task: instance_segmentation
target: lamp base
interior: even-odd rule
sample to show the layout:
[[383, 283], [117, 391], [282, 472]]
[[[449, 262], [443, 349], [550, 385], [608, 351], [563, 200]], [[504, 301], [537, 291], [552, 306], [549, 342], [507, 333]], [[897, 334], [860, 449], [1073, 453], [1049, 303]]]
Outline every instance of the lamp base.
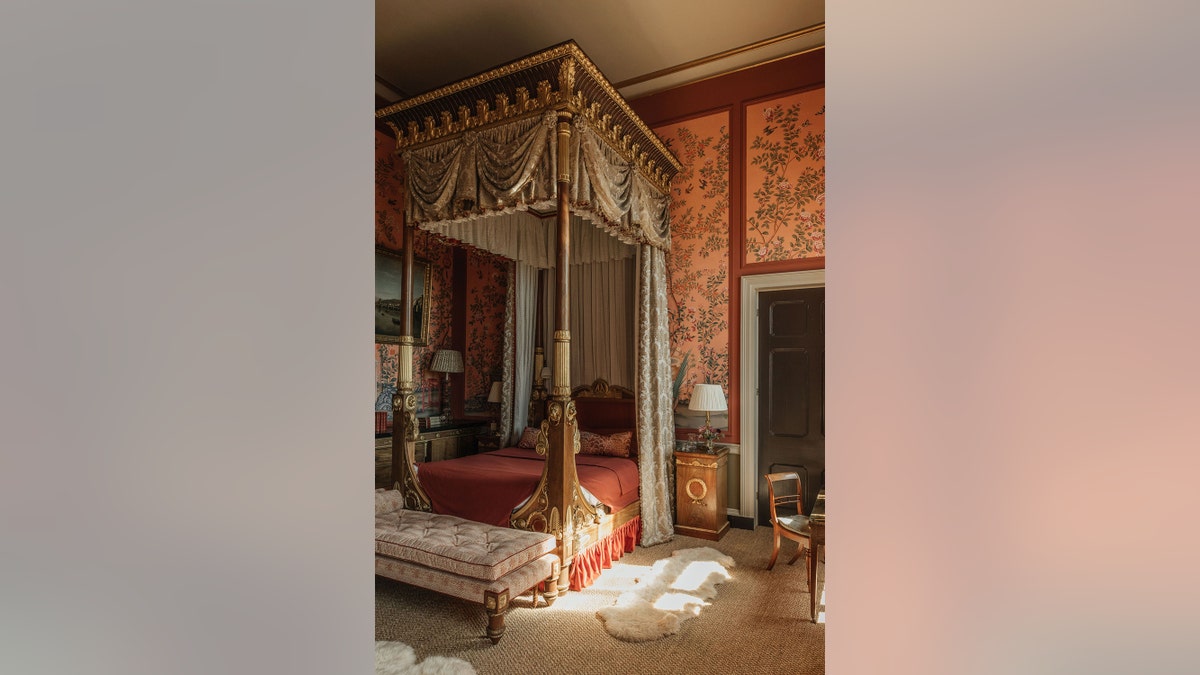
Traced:
[[450, 377], [450, 373], [445, 373], [443, 378], [442, 395], [442, 405], [441, 410], [442, 414], [445, 418], [449, 419], [451, 415], [451, 401], [450, 396], [451, 390]]

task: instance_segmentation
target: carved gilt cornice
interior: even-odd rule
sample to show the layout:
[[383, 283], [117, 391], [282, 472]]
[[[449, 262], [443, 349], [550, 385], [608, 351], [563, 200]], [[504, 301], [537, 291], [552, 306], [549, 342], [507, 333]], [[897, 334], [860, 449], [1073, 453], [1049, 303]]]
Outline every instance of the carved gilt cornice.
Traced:
[[401, 101], [377, 111], [376, 118], [386, 123], [396, 134], [398, 151], [414, 149], [461, 134], [553, 110], [575, 113], [652, 184], [664, 193], [668, 193], [671, 179], [682, 167], [673, 154], [640, 118], [594, 64], [572, 40], [543, 51], [429, 92]]

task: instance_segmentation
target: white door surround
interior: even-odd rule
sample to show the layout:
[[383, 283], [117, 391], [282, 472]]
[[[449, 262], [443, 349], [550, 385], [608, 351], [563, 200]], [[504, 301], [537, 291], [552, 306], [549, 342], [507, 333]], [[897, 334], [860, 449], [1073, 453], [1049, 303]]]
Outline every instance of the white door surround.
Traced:
[[740, 516], [753, 518], [757, 526], [756, 506], [758, 437], [757, 423], [758, 419], [758, 324], [759, 294], [765, 291], [785, 290], [825, 286], [825, 269], [742, 276], [741, 281], [741, 296], [740, 421], [741, 436], [740, 459]]

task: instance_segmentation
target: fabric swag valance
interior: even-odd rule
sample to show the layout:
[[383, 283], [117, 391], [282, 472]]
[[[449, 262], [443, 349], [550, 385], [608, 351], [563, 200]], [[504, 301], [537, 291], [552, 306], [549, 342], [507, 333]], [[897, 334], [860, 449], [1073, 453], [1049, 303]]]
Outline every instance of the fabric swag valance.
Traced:
[[[424, 229], [526, 210], [547, 211], [554, 209], [557, 193], [554, 159], [557, 153], [556, 112], [549, 112], [474, 131], [403, 153], [409, 185], [409, 200], [406, 207], [406, 222]], [[665, 250], [669, 248], [668, 207], [670, 198], [655, 187], [615, 150], [607, 145], [585, 117], [579, 116], [572, 121], [570, 203], [572, 212], [610, 230], [611, 234], [627, 244], [647, 244]]]

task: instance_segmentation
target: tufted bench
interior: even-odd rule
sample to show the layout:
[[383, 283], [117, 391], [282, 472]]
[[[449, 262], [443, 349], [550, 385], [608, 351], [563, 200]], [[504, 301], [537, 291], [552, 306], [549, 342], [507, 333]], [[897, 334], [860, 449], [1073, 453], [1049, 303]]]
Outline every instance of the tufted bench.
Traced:
[[488, 616], [487, 635], [494, 645], [504, 633], [504, 616], [510, 600], [532, 589], [536, 607], [539, 583], [548, 581], [544, 595], [549, 606], [556, 599], [560, 560], [554, 552], [555, 542], [553, 535], [504, 528], [451, 516], [404, 509], [401, 494], [395, 490], [376, 490], [376, 574], [399, 581], [470, 601], [482, 601]]

